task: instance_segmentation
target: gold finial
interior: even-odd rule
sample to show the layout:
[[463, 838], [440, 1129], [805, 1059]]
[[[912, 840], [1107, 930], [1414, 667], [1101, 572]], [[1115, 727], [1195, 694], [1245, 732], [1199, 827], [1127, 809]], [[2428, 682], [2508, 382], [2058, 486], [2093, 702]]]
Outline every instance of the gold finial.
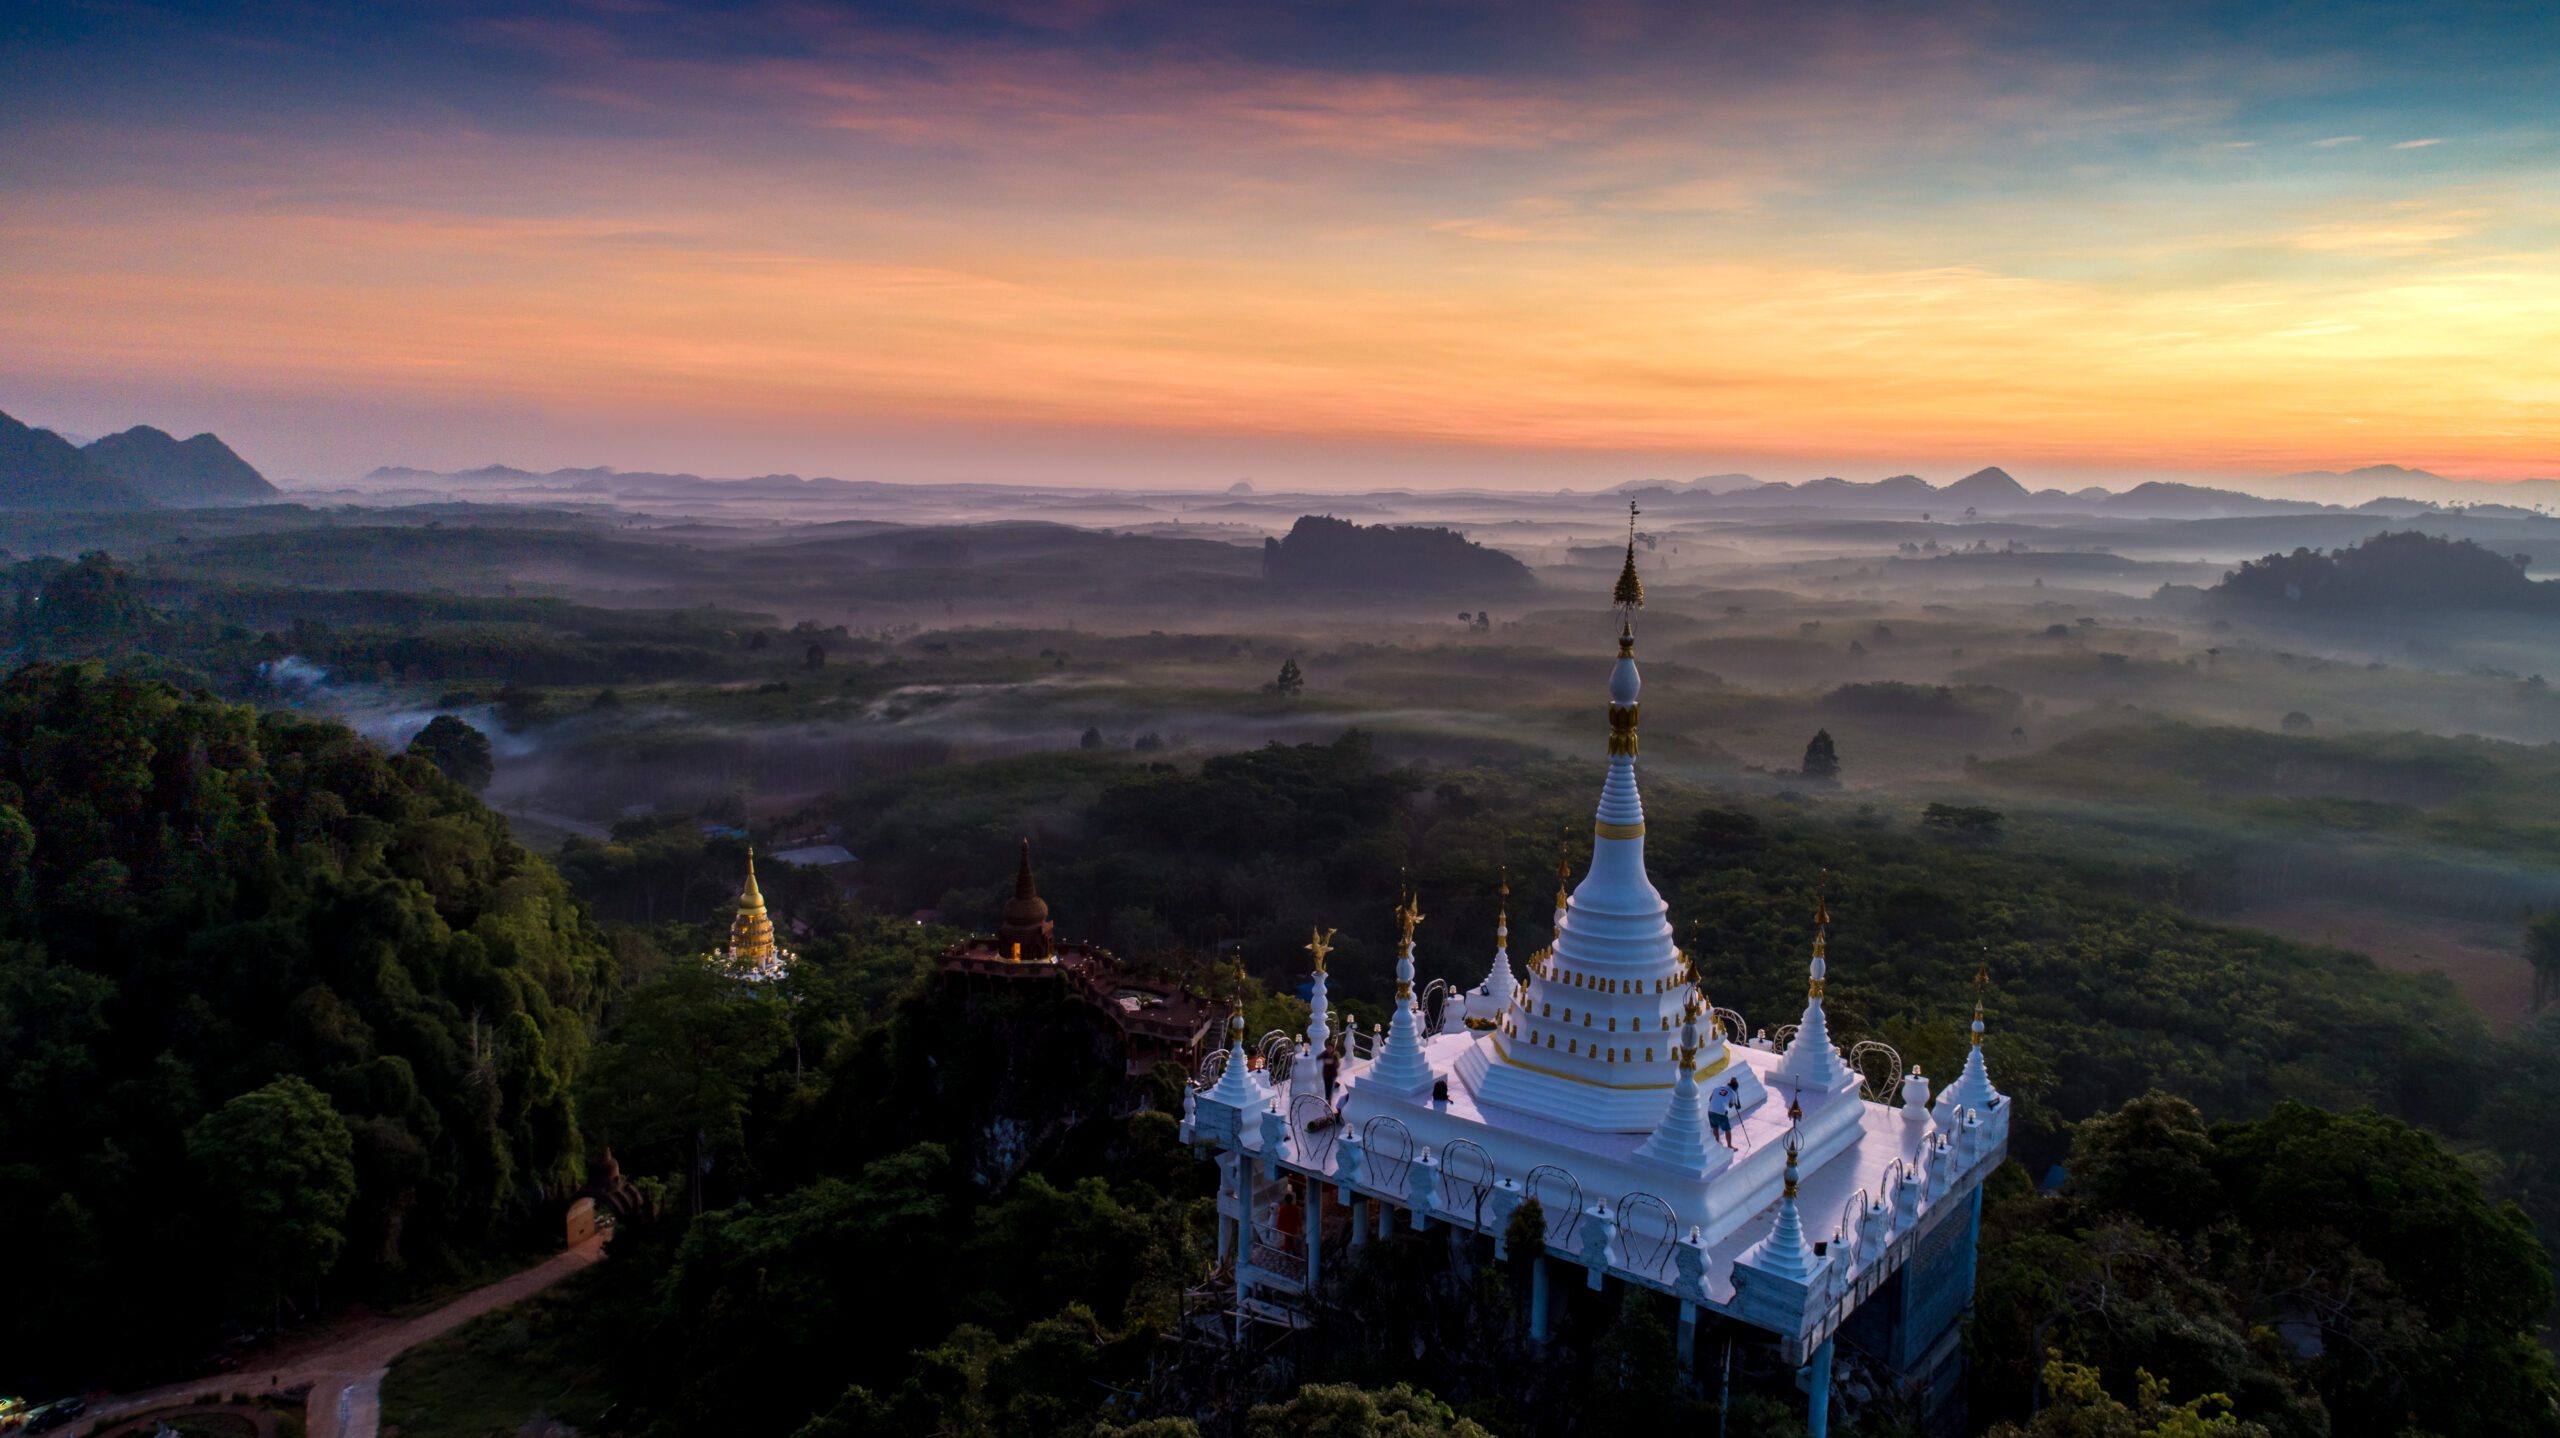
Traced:
[[1785, 1170], [1783, 1196], [1788, 1199], [1795, 1199], [1798, 1194], [1797, 1163], [1799, 1157], [1796, 1137], [1791, 1133], [1789, 1137]]
[[1624, 565], [1613, 592], [1613, 605], [1627, 612], [1628, 620], [1622, 635], [1622, 652], [1630, 652], [1632, 647], [1631, 616], [1633, 611], [1641, 608], [1644, 602], [1643, 588], [1635, 565], [1636, 519], [1640, 511], [1632, 499], [1629, 503], [1628, 538]]
[[1311, 943], [1304, 948], [1313, 955], [1314, 972], [1321, 974], [1327, 972], [1326, 964], [1332, 945], [1332, 941], [1338, 930], [1316, 929], [1311, 928]]
[[1824, 996], [1827, 952], [1827, 925], [1831, 921], [1827, 906], [1827, 889], [1828, 873], [1827, 868], [1817, 892], [1816, 934], [1812, 946], [1812, 974], [1809, 980], [1808, 996], [1818, 1000]]
[[1985, 1000], [1987, 993], [1987, 956], [1979, 968], [1976, 976], [1977, 990], [1977, 1000], [1970, 1038], [1971, 1045], [1978, 1048], [1983, 1045], [1985, 1033]]
[[1397, 911], [1403, 944], [1409, 945], [1413, 943], [1416, 926], [1425, 917], [1418, 909], [1418, 895], [1409, 895]]

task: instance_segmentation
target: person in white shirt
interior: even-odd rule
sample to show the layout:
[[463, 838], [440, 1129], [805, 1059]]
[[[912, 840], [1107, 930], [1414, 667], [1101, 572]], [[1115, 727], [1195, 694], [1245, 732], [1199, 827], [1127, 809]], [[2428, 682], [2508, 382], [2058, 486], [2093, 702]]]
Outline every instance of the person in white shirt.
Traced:
[[1710, 1097], [1708, 1105], [1708, 1117], [1712, 1136], [1730, 1149], [1734, 1147], [1732, 1132], [1732, 1117], [1735, 1101], [1733, 1086], [1729, 1082], [1718, 1087]]

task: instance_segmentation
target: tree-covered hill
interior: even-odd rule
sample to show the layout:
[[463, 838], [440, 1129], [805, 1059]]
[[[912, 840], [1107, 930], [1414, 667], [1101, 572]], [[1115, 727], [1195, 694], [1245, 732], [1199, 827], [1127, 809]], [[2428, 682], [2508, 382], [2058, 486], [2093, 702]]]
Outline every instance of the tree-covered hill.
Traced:
[[31, 664], [0, 683], [0, 1188], [0, 1229], [13, 1234], [13, 1284], [26, 1296], [0, 1324], [7, 1374], [126, 1379], [199, 1358], [224, 1335], [333, 1296], [388, 1292], [445, 1274], [504, 1241], [541, 1197], [579, 1179], [586, 1151], [572, 1094], [616, 968], [602, 935], [551, 869], [509, 840], [503, 821], [422, 758], [386, 755], [339, 725], [235, 706], [90, 664]]
[[2560, 608], [2560, 586], [2527, 579], [2522, 556], [2505, 556], [2468, 539], [2455, 540], [2416, 532], [2382, 533], [2360, 544], [2325, 553], [2305, 548], [2244, 563], [2206, 594], [2209, 600], [2235, 607], [2297, 606], [2307, 612], [2398, 610], [2497, 610], [2547, 613]]
[[1296, 590], [1435, 591], [1466, 597], [1516, 594], [1534, 586], [1534, 575], [1517, 557], [1471, 542], [1458, 532], [1441, 527], [1362, 525], [1328, 516], [1302, 516], [1287, 536], [1264, 541], [1263, 576], [1275, 586]]

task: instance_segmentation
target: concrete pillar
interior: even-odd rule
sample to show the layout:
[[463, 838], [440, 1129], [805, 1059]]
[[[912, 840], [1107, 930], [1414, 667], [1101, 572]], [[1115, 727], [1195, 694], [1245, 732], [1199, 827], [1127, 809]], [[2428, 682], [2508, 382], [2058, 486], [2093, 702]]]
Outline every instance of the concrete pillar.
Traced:
[[1367, 1200], [1355, 1194], [1349, 1199], [1351, 1240], [1352, 1246], [1356, 1248], [1364, 1246], [1367, 1240]]
[[1543, 1345], [1548, 1335], [1550, 1293], [1549, 1264], [1545, 1254], [1541, 1253], [1533, 1260], [1530, 1323], [1530, 1338], [1535, 1343]]
[[1309, 1196], [1304, 1224], [1304, 1239], [1306, 1250], [1306, 1286], [1311, 1293], [1319, 1282], [1323, 1240], [1324, 1194], [1322, 1185], [1310, 1182], [1307, 1189]]
[[1232, 1202], [1235, 1189], [1235, 1175], [1239, 1166], [1232, 1153], [1220, 1153], [1218, 1163], [1224, 1182], [1221, 1197], [1231, 1201], [1223, 1207], [1219, 1219], [1218, 1238], [1218, 1259], [1221, 1265], [1236, 1253], [1236, 1229]]
[[1247, 1274], [1251, 1259], [1253, 1236], [1253, 1190], [1256, 1176], [1253, 1165], [1247, 1160], [1238, 1164], [1239, 1176], [1237, 1214], [1238, 1242], [1236, 1271], [1238, 1303], [1245, 1299], [1248, 1289]]
[[1810, 1438], [1827, 1438], [1835, 1338], [1827, 1337], [1811, 1357], [1810, 1363], [1807, 1431]]
[[1393, 1205], [1381, 1199], [1376, 1206], [1377, 1237], [1383, 1241], [1391, 1236], [1395, 1210]]
[[1675, 1349], [1677, 1365], [1684, 1387], [1692, 1380], [1694, 1372], [1694, 1353], [1699, 1311], [1696, 1304], [1685, 1300], [1679, 1304]]

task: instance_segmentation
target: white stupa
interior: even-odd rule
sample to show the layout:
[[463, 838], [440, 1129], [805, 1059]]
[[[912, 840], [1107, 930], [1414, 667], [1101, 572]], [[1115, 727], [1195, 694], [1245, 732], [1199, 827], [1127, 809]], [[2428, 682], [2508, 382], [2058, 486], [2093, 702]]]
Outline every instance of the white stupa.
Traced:
[[1534, 968], [1510, 1016], [1462, 1061], [1462, 1073], [1480, 1103], [1589, 1131], [1651, 1133], [1673, 1097], [1679, 1054], [1687, 1054], [1693, 1079], [1705, 1079], [1730, 1061], [1722, 1041], [1685, 1046], [1677, 1028], [1698, 997], [1673, 937], [1665, 903], [1648, 878], [1644, 855], [1645, 817], [1635, 777], [1641, 680], [1634, 657], [1634, 612], [1643, 602], [1631, 545], [1615, 596], [1623, 612], [1618, 658], [1610, 678], [1608, 767], [1595, 817], [1592, 863], [1561, 909], [1555, 945]]
[[[1932, 1120], [1866, 1098], [1829, 1033], [1823, 1009], [1828, 912], [1818, 910], [1804, 1018], [1783, 1055], [1717, 1018], [1644, 869], [1645, 817], [1635, 778], [1639, 683], [1634, 657], [1637, 581], [1631, 505], [1628, 559], [1619, 581], [1620, 650], [1609, 683], [1608, 760], [1586, 873], [1559, 893], [1554, 944], [1511, 974], [1506, 912], [1491, 974], [1466, 1000], [1467, 1025], [1424, 1036], [1413, 1004], [1415, 901], [1403, 901], [1392, 1028], [1371, 1052], [1345, 1045], [1339, 1055], [1344, 1094], [1322, 1114], [1293, 1099], [1283, 1117], [1248, 1073], [1239, 1030], [1220, 1082], [1191, 1100], [1187, 1135], [1231, 1165], [1219, 1211], [1234, 1227], [1293, 1200], [1297, 1183], [1324, 1184], [1353, 1211], [1347, 1242], [1378, 1242], [1390, 1233], [1381, 1211], [1500, 1240], [1531, 1198], [1549, 1217], [1537, 1271], [1567, 1263], [1596, 1291], [1613, 1279], [1678, 1298], [1684, 1345], [1710, 1314], [1775, 1334], [1789, 1360], [1807, 1365], [1810, 1431], [1825, 1430], [1834, 1334], [1848, 1315], [1903, 1271], [1927, 1298], [1893, 1304], [1885, 1322], [1932, 1313], [1917, 1352], [1949, 1351], [1972, 1272], [1973, 1208], [1981, 1181], [2004, 1159], [2006, 1104], [1987, 1081], [1978, 1004], [1973, 1053]], [[1255, 1245], [1236, 1245], [1237, 1343], [1253, 1323], [1294, 1326], [1323, 1259], [1325, 1226], [1310, 1223], [1304, 1269], [1267, 1266]], [[1307, 1048], [1316, 1057], [1334, 1037], [1325, 1006], [1324, 937], [1318, 934]], [[1706, 1095], [1731, 1086], [1731, 1143], [1709, 1133]], [[1858, 1234], [1817, 1254], [1814, 1237], [1844, 1213], [1858, 1213]], [[1532, 1285], [1530, 1334], [1543, 1341], [1550, 1319], [1546, 1281]], [[1927, 1080], [1914, 1071], [1904, 1090], [1925, 1097]]]

